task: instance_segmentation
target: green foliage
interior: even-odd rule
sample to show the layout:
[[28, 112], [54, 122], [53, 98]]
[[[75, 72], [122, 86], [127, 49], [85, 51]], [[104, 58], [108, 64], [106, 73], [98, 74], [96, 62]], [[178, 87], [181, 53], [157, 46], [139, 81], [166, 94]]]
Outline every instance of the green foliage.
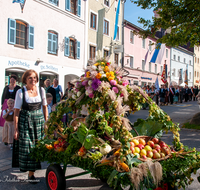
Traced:
[[156, 32], [161, 28], [168, 30], [167, 34], [160, 39], [158, 39], [158, 42], [165, 43], [169, 46], [177, 46], [186, 44], [190, 41], [192, 48], [194, 44], [195, 45], [199, 45], [200, 39], [200, 32], [199, 34], [200, 25], [199, 21], [200, 17], [200, 1], [196, 0], [179, 1], [175, 0], [130, 0], [139, 6], [143, 9], [153, 9], [157, 11], [160, 16], [159, 18], [153, 17], [153, 22], [146, 20], [142, 18], [139, 18], [139, 23], [143, 24], [145, 30], [140, 32], [141, 35], [145, 37], [149, 36], [154, 37]]
[[[148, 120], [146, 121], [147, 120], [138, 119], [134, 124], [134, 129], [138, 132], [140, 136], [150, 136], [154, 137], [158, 132], [162, 130], [163, 124], [159, 122], [155, 121]], [[136, 132], [133, 130], [129, 131], [131, 132], [133, 136], [137, 136]]]
[[191, 124], [188, 122], [186, 123], [184, 123], [182, 127], [185, 128], [192, 129], [196, 129], [200, 130], [200, 126], [199, 125]]

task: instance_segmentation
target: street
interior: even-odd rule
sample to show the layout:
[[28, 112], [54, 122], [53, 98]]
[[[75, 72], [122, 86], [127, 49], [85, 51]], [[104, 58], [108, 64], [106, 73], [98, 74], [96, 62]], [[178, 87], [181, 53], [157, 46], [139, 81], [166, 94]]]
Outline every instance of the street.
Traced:
[[[0, 190], [7, 190], [5, 189], [14, 190], [25, 190], [29, 189], [34, 190], [43, 190], [47, 189], [45, 179], [45, 175], [46, 169], [49, 165], [46, 163], [42, 163], [42, 170], [36, 171], [35, 175], [40, 181], [38, 184], [34, 185], [28, 183], [22, 180], [27, 179], [28, 172], [24, 173], [20, 172], [18, 168], [11, 168], [12, 151], [6, 146], [1, 142], [2, 136], [2, 127], [0, 127], [0, 148], [1, 152], [0, 157]], [[165, 112], [169, 114], [173, 121], [182, 124], [192, 118], [195, 113], [199, 112], [199, 107], [197, 102], [188, 102], [184, 103], [175, 105], [163, 106], [161, 107]], [[106, 184], [95, 178], [91, 178], [89, 174], [86, 175], [66, 180], [66, 184], [67, 190], [71, 189], [75, 189], [88, 190], [86, 189], [95, 190], [99, 189], [103, 190], [107, 190], [111, 189]], [[181, 141], [184, 145], [188, 145], [190, 147], [196, 147], [197, 150], [200, 151], [200, 141], [199, 134], [200, 136], [200, 131], [197, 130], [181, 129], [180, 133], [181, 137]], [[144, 119], [148, 117], [148, 109], [146, 110], [141, 110], [132, 115], [129, 116], [130, 121], [133, 122], [140, 118]], [[196, 190], [200, 189], [200, 186], [195, 177], [194, 176], [194, 181], [186, 190]], [[69, 175], [77, 173], [81, 171], [81, 169], [69, 166], [65, 175]], [[172, 144], [172, 134], [168, 133], [163, 135], [162, 140], [168, 144]], [[17, 182], [17, 180], [21, 180], [21, 182]]]

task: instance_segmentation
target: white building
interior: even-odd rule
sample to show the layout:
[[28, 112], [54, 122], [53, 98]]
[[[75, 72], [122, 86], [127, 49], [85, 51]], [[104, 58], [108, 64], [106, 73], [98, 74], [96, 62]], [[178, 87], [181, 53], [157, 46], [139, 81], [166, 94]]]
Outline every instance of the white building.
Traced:
[[[170, 80], [172, 84], [176, 84], [178, 85], [184, 82], [185, 80], [185, 74], [187, 67], [188, 69], [188, 85], [189, 87], [193, 86], [194, 83], [193, 78], [194, 80], [193, 73], [194, 63], [193, 59], [194, 53], [184, 48], [179, 46], [180, 47], [173, 48], [172, 46], [171, 51], [171, 67], [170, 74], [171, 80]], [[180, 80], [181, 79], [183, 80]]]
[[0, 31], [0, 59], [1, 63], [0, 76], [1, 80], [0, 87], [0, 96], [6, 83], [9, 83], [9, 76], [13, 73], [19, 77], [18, 82], [21, 83], [21, 77], [24, 72], [29, 69], [33, 69], [38, 73], [40, 80], [40, 85], [42, 86], [45, 79], [48, 78], [52, 79], [56, 77], [59, 79], [59, 83], [65, 91], [67, 86], [67, 82], [74, 78], [80, 77], [83, 69], [87, 62], [87, 27], [88, 18], [87, 20], [88, 1], [78, 0], [29, 0], [25, 2], [23, 13], [21, 12], [20, 3], [14, 3], [10, 0], [1, 2], [0, 20], [1, 24]]

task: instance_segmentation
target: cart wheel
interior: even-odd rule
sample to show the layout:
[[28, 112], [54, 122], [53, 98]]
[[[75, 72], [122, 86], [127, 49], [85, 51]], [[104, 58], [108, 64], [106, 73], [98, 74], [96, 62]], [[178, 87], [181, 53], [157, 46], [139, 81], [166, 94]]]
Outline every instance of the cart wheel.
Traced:
[[48, 166], [46, 173], [46, 183], [49, 190], [65, 190], [66, 188], [65, 174], [64, 173], [60, 165], [56, 164]]

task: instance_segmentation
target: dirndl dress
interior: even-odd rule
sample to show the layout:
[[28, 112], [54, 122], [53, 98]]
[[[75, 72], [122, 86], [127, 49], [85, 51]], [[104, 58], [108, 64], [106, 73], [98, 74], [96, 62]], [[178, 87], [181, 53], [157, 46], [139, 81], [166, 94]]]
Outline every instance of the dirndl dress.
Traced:
[[[24, 89], [23, 87], [22, 91], [23, 95], [23, 99], [22, 108], [20, 111], [18, 122], [19, 138], [19, 140], [14, 140], [13, 148], [12, 167], [16, 167], [21, 169], [19, 170], [23, 172], [30, 171], [35, 172], [35, 170], [41, 169], [41, 165], [40, 162], [35, 160], [34, 158], [30, 157], [30, 152], [31, 148], [34, 148], [38, 140], [44, 138], [44, 118], [43, 114], [41, 110], [42, 101], [41, 97], [41, 102], [35, 103], [27, 103], [26, 101]], [[40, 89], [40, 97], [41, 95], [41, 87]]]

